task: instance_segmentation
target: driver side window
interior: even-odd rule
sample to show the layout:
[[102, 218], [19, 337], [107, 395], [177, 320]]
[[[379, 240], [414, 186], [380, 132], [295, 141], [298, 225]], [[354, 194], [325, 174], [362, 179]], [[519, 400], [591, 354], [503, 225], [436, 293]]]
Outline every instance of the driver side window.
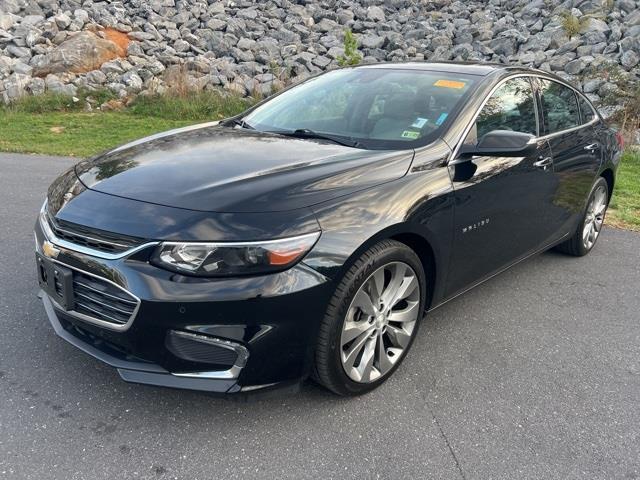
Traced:
[[487, 101], [477, 118], [464, 143], [468, 145], [476, 145], [483, 136], [493, 130], [508, 130], [531, 134], [537, 137], [537, 125], [535, 104], [531, 84], [527, 78], [519, 77], [507, 81], [499, 87]]

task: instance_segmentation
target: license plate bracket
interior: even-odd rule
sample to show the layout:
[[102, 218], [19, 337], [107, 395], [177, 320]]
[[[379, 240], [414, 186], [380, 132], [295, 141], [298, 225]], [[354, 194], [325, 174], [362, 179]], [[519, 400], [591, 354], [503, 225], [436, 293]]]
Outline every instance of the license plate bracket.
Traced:
[[72, 310], [74, 306], [73, 285], [73, 274], [72, 270], [52, 262], [38, 253], [36, 253], [37, 272], [39, 285], [51, 298], [65, 310]]

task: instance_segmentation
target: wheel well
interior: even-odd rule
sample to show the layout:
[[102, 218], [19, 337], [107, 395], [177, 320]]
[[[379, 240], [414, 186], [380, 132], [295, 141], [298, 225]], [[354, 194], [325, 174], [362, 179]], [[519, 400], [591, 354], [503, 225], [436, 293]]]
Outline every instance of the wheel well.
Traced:
[[607, 181], [609, 193], [609, 200], [611, 199], [613, 191], [614, 185], [614, 178], [613, 171], [610, 169], [605, 169], [601, 174], [602, 177]]
[[428, 241], [423, 237], [417, 234], [411, 233], [404, 233], [392, 236], [391, 239], [398, 241], [408, 246], [417, 254], [421, 261], [424, 269], [427, 280], [427, 293], [426, 310], [430, 307], [433, 298], [436, 276], [435, 256], [432, 248]]

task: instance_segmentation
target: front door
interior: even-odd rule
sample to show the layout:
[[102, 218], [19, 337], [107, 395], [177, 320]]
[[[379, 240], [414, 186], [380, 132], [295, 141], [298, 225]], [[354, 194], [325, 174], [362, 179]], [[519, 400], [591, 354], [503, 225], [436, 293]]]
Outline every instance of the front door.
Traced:
[[[552, 195], [556, 188], [552, 165], [551, 150], [546, 139], [538, 139], [535, 153], [524, 156], [475, 156], [469, 161], [458, 163], [453, 158], [449, 170], [455, 192], [454, 248], [448, 275], [448, 295], [453, 295], [542, 247], [552, 239], [559, 227], [552, 217], [551, 206]], [[537, 107], [529, 77], [518, 77], [507, 80], [494, 92], [482, 109], [463, 144], [474, 145], [487, 133], [494, 130], [511, 130], [539, 136]]]

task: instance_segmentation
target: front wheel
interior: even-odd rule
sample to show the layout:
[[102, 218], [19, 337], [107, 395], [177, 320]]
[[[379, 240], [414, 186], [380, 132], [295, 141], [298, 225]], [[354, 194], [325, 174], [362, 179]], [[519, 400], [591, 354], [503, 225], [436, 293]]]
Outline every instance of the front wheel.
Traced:
[[604, 178], [600, 177], [594, 184], [591, 190], [586, 207], [583, 213], [583, 217], [574, 234], [570, 239], [557, 246], [558, 250], [571, 255], [578, 256], [583, 256], [590, 252], [596, 242], [603, 227], [605, 217], [609, 198], [608, 184]]
[[340, 395], [358, 395], [374, 389], [386, 380], [395, 370], [406, 355], [415, 337], [424, 308], [426, 287], [425, 274], [420, 260], [413, 250], [398, 241], [386, 240], [379, 243], [362, 255], [344, 276], [330, 302], [321, 326], [316, 350], [314, 378], [322, 385]]

